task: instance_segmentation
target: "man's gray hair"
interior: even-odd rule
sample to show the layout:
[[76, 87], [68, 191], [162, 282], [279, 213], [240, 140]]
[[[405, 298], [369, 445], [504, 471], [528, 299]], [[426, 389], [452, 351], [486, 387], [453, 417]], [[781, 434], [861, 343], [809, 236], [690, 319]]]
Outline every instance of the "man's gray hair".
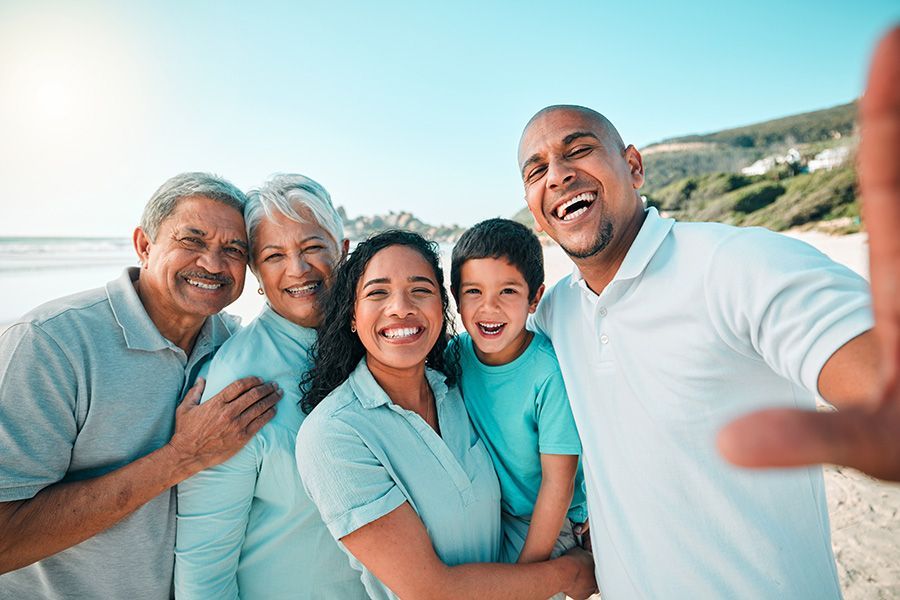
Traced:
[[321, 184], [300, 174], [288, 174], [280, 173], [272, 176], [261, 186], [248, 192], [248, 198], [244, 213], [244, 217], [249, 241], [252, 248], [257, 227], [265, 219], [270, 219], [279, 214], [299, 223], [309, 223], [309, 218], [301, 215], [301, 211], [309, 214], [316, 223], [324, 229], [339, 247], [344, 238], [343, 219], [333, 205], [329, 194]]
[[162, 222], [174, 212], [180, 200], [193, 196], [202, 196], [235, 208], [239, 213], [243, 214], [247, 200], [245, 194], [230, 182], [216, 175], [202, 172], [190, 172], [177, 175], [164, 182], [154, 193], [146, 205], [139, 225], [152, 241], [156, 241], [156, 237]]

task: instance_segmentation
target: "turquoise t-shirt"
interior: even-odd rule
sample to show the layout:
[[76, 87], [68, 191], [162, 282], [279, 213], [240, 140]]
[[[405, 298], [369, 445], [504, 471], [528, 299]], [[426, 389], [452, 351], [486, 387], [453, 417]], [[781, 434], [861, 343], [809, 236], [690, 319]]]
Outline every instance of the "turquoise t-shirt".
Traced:
[[[476, 356], [471, 337], [465, 332], [457, 340], [460, 350], [461, 386], [466, 407], [474, 426], [485, 444], [500, 480], [503, 512], [530, 520], [542, 481], [540, 454], [581, 455], [581, 444], [553, 347], [545, 336], [536, 334], [524, 352], [509, 364], [495, 366], [484, 365]], [[583, 522], [587, 517], [586, 500], [582, 470], [579, 464], [572, 501], [567, 517], [576, 522]]]
[[230, 338], [211, 362], [202, 402], [207, 400], [237, 378], [253, 375], [279, 384], [284, 393], [276, 408], [276, 415], [233, 458], [201, 472], [178, 485], [177, 539], [176, 543], [175, 594], [179, 599], [276, 598], [361, 599], [367, 596], [356, 571], [330, 535], [315, 506], [302, 487], [297, 470], [294, 448], [296, 435], [303, 420], [298, 383], [311, 364], [309, 351], [316, 338], [316, 332], [288, 321], [266, 306], [256, 320]]

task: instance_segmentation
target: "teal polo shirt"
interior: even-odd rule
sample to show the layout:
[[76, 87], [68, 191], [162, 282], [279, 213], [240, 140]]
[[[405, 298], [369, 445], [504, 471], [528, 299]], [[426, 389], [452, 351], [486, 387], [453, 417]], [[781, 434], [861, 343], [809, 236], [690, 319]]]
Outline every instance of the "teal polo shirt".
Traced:
[[[395, 405], [374, 379], [363, 358], [348, 379], [317, 406], [301, 426], [296, 447], [298, 466], [304, 486], [318, 508], [327, 527], [337, 540], [407, 503], [416, 511], [427, 529], [436, 553], [447, 566], [475, 562], [497, 562], [500, 548], [500, 493], [498, 481], [485, 447], [472, 427], [457, 388], [448, 388], [441, 373], [428, 369], [426, 375], [435, 399], [441, 435], [437, 434], [418, 414]], [[353, 567], [360, 571], [367, 591], [372, 598], [397, 598], [394, 594], [349, 553]]]

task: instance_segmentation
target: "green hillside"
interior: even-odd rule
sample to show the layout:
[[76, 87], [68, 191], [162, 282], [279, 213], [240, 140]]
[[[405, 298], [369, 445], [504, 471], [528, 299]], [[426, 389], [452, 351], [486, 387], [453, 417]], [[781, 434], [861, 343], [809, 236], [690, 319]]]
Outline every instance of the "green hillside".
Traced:
[[[857, 102], [831, 108], [782, 118], [752, 125], [705, 134], [676, 137], [649, 146], [641, 150], [645, 169], [645, 184], [641, 191], [647, 198], [648, 204], [658, 207], [660, 211], [684, 221], [714, 221], [740, 225], [759, 225], [778, 230], [801, 226], [818, 226], [832, 231], [851, 232], [859, 229], [859, 211], [852, 154], [857, 143]], [[810, 168], [815, 156], [823, 150], [841, 147], [850, 150], [851, 156], [832, 170]], [[743, 175], [740, 170], [763, 158], [782, 161], [761, 175]], [[534, 222], [527, 210], [523, 208], [512, 218], [530, 225]], [[784, 162], [783, 158], [790, 147], [801, 157], [794, 162]]]

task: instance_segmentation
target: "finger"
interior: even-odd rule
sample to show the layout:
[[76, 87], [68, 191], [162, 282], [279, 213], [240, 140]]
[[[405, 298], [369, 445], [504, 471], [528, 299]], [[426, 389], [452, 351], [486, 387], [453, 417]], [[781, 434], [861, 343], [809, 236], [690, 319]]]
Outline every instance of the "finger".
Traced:
[[263, 383], [259, 377], [246, 377], [235, 381], [228, 385], [212, 398], [211, 401], [226, 404], [234, 401], [238, 399], [244, 394], [255, 387]]
[[205, 388], [205, 381], [202, 377], [198, 377], [193, 385], [184, 397], [178, 408], [182, 410], [188, 410], [193, 407], [198, 405], [202, 396], [202, 394]]
[[278, 388], [271, 393], [261, 398], [249, 406], [239, 416], [238, 421], [241, 427], [246, 430], [249, 429], [251, 423], [257, 419], [263, 414], [273, 408], [283, 396], [283, 392]]
[[863, 214], [869, 235], [870, 255], [870, 269], [873, 292], [873, 301], [886, 385], [896, 384], [898, 363], [900, 363], [900, 268], [900, 236], [895, 235], [900, 223], [900, 171], [897, 164], [897, 157], [900, 153], [900, 26], [887, 34], [878, 45], [874, 53], [866, 92], [860, 104], [861, 139], [858, 155], [858, 168]]
[[248, 438], [252, 438], [259, 430], [275, 416], [276, 410], [275, 404], [273, 404], [251, 421], [247, 425], [245, 429]]
[[720, 431], [717, 441], [719, 450], [726, 459], [737, 465], [747, 467], [791, 467], [819, 463], [841, 464], [859, 469], [877, 477], [891, 476], [885, 471], [890, 468], [891, 456], [887, 449], [893, 444], [895, 452], [897, 444], [888, 435], [882, 413], [852, 409], [840, 412], [821, 413], [786, 409], [773, 409], [758, 412], [738, 419]]

